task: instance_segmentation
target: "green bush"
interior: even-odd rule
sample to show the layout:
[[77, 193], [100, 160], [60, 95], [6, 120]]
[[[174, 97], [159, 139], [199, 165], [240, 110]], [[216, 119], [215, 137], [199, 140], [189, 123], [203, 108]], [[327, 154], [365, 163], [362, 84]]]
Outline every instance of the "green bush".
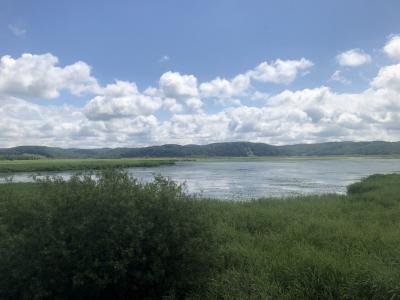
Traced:
[[101, 174], [99, 181], [76, 177], [66, 182], [62, 180], [46, 180], [40, 183], [13, 183], [0, 185], [0, 299], [183, 299], [358, 299], [400, 299], [400, 174], [371, 176], [352, 186], [348, 195], [302, 196], [283, 199], [262, 199], [246, 202], [196, 199], [186, 196], [180, 186], [158, 176], [153, 183], [139, 184], [121, 172], [109, 171]]
[[398, 196], [399, 178], [399, 174], [389, 174], [385, 175], [381, 174], [375, 174], [365, 178], [360, 181], [352, 184], [347, 187], [347, 191], [349, 195], [359, 195], [364, 196], [369, 193], [375, 196], [378, 194], [387, 193], [394, 197]]
[[217, 256], [217, 249], [213, 231], [213, 225], [201, 202], [186, 195], [180, 186], [165, 178], [157, 177], [150, 183], [139, 183], [121, 171], [108, 170], [100, 173], [97, 181], [88, 176], [75, 176], [67, 181], [55, 178], [41, 181], [37, 190], [32, 193], [3, 193], [0, 197], [0, 299], [158, 299], [165, 297], [181, 299], [191, 292], [202, 288], [206, 282]]

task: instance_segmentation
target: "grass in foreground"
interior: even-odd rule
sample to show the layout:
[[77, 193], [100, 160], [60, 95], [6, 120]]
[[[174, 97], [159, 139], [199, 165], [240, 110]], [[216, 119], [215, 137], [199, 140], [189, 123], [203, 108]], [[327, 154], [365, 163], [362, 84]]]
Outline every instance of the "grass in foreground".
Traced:
[[302, 197], [283, 199], [264, 199], [246, 203], [209, 201], [209, 209], [215, 213], [223, 260], [223, 265], [215, 275], [208, 289], [198, 298], [217, 299], [400, 299], [400, 175], [374, 175], [359, 183], [349, 186], [349, 196], [330, 195]]
[[29, 172], [61, 171], [72, 170], [94, 170], [113, 167], [116, 168], [139, 167], [152, 167], [164, 165], [173, 165], [178, 159], [139, 158], [127, 158], [125, 159], [51, 159], [29, 160], [16, 160], [12, 161], [8, 160], [0, 161], [0, 173]]
[[119, 173], [112, 172], [101, 175], [103, 179], [96, 183], [90, 179], [48, 182], [37, 184], [8, 184], [0, 186], [0, 298], [76, 298], [85, 299], [109, 297], [116, 299], [158, 299], [162, 297], [196, 299], [400, 299], [400, 175], [374, 175], [349, 187], [347, 196], [332, 195], [260, 200], [249, 202], [237, 202], [194, 199], [182, 193], [178, 186], [159, 177], [153, 184], [141, 185]]

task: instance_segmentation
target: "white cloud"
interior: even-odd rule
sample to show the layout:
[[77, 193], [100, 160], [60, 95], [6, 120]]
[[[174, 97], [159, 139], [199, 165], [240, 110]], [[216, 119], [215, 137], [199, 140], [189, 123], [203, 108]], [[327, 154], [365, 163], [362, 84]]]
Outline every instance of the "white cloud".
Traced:
[[339, 82], [345, 84], [350, 84], [351, 82], [350, 80], [346, 78], [341, 75], [341, 71], [339, 70], [337, 70], [331, 75], [330, 80], [330, 81], [334, 81]]
[[250, 97], [251, 100], [266, 100], [271, 96], [268, 93], [257, 91], [255, 91]]
[[210, 114], [200, 110], [189, 114], [176, 114], [164, 122], [159, 122], [146, 131], [148, 141], [152, 141], [157, 144], [166, 143], [205, 143], [232, 140], [248, 140], [276, 144], [348, 140], [373, 140], [378, 139], [395, 140], [400, 138], [400, 129], [397, 123], [400, 119], [400, 94], [390, 89], [392, 84], [379, 86], [373, 86], [360, 93], [351, 94], [343, 93], [334, 93], [327, 87], [323, 87], [293, 91], [287, 90], [269, 97], [265, 106], [257, 107], [242, 105]]
[[0, 106], [0, 143], [1, 147], [9, 147], [19, 145], [44, 145], [64, 147], [85, 147], [90, 148], [107, 146], [107, 147], [148, 145], [158, 143], [157, 138], [161, 135], [158, 131], [162, 128], [161, 125], [155, 116], [151, 115], [132, 116], [128, 118], [97, 120], [91, 120], [86, 118], [81, 108], [66, 106], [57, 106], [51, 105], [45, 106], [39, 105], [13, 97], [3, 97]]
[[201, 95], [206, 98], [210, 97], [215, 99], [216, 103], [223, 106], [232, 106], [241, 105], [241, 101], [236, 97], [241, 97], [246, 96], [250, 87], [250, 77], [246, 74], [239, 74], [231, 80], [224, 79], [219, 77], [209, 82], [202, 83], [200, 86]]
[[230, 106], [228, 107], [234, 106], [238, 106], [242, 105], [242, 103], [240, 99], [234, 98], [218, 98], [217, 100], [216, 98], [216, 103], [223, 106]]
[[253, 96], [249, 94], [252, 90], [251, 80], [265, 82], [269, 82], [277, 84], [288, 84], [294, 81], [301, 72], [313, 66], [312, 62], [302, 57], [300, 60], [284, 60], [278, 59], [269, 63], [267, 62], [263, 62], [253, 69], [241, 74], [239, 74], [230, 80], [218, 77], [208, 82], [201, 83], [199, 87], [201, 96], [215, 98], [217, 103], [225, 106], [236, 105], [242, 104], [239, 98], [248, 96], [253, 99], [262, 94], [256, 94], [254, 91]]
[[343, 52], [336, 56], [336, 58], [338, 62], [341, 66], [345, 66], [354, 67], [363, 65], [371, 62], [371, 57], [362, 50], [360, 49], [352, 49], [347, 51]]
[[[68, 106], [44, 106], [31, 103], [18, 98], [2, 95], [0, 103], [0, 145], [4, 146], [27, 145], [59, 145], [63, 147], [74, 145], [74, 140], [71, 136], [72, 131], [77, 131], [82, 123], [86, 119], [80, 109]], [[80, 139], [76, 141], [76, 145], [82, 144], [89, 146], [85, 140]]]
[[188, 98], [185, 102], [188, 108], [193, 111], [200, 111], [203, 106], [203, 102], [198, 98], [194, 97], [190, 98]]
[[16, 37], [21, 38], [25, 37], [27, 32], [27, 30], [16, 25], [10, 24], [8, 26], [9, 29]]
[[267, 93], [262, 92], [258, 91], [255, 91], [250, 97], [251, 100], [264, 100], [264, 101], [268, 100], [270, 95]]
[[181, 104], [177, 103], [176, 99], [170, 98], [165, 98], [163, 102], [163, 107], [172, 113], [178, 113], [183, 111], [183, 107]]
[[397, 65], [392, 65], [384, 67], [379, 70], [378, 75], [374, 78], [372, 82], [372, 86], [379, 88], [383, 88], [388, 89], [399, 92], [400, 94], [400, 64], [395, 64]]
[[183, 114], [175, 115], [168, 121], [164, 122], [159, 133], [159, 143], [174, 143], [185, 144], [196, 143], [213, 142], [231, 139], [227, 134], [229, 132], [227, 127], [229, 121], [224, 113], [222, 112], [214, 114], [206, 114], [203, 112], [193, 114]]
[[[373, 140], [377, 139], [396, 140], [400, 139], [400, 97], [390, 81], [376, 81], [380, 84], [371, 83], [371, 87], [360, 93], [335, 93], [327, 87], [323, 87], [293, 91], [287, 90], [269, 97], [265, 105], [261, 107], [255, 107], [244, 105], [211, 113], [206, 113], [200, 109], [191, 113], [181, 114], [181, 110], [170, 109], [174, 115], [164, 121], [160, 121], [150, 113], [161, 105], [172, 107], [178, 104], [175, 99], [156, 102], [155, 107], [142, 111], [143, 100], [155, 101], [149, 96], [141, 95], [133, 83], [121, 82], [106, 86], [101, 97], [109, 100], [92, 100], [102, 102], [100, 111], [96, 111], [95, 117], [86, 118], [87, 108], [61, 107], [46, 107], [9, 97], [4, 100], [0, 106], [0, 145], [5, 146], [24, 144], [42, 144], [62, 146], [94, 147], [111, 146], [132, 146], [169, 143], [204, 143], [233, 140], [246, 140], [276, 144], [348, 140]], [[203, 103], [190, 97], [194, 103]]]
[[160, 98], [153, 98], [149, 96], [141, 94], [134, 83], [122, 81], [118, 81], [114, 84], [109, 84], [103, 89], [101, 94], [93, 98], [84, 108], [84, 112], [87, 117], [92, 120], [105, 120], [117, 118], [121, 118], [144, 115], [149, 115], [161, 108], [162, 102]]
[[224, 79], [219, 77], [209, 82], [201, 83], [200, 88], [201, 94], [205, 97], [228, 98], [232, 97], [243, 96], [246, 92], [250, 86], [250, 77], [244, 74], [239, 74], [231, 80]]
[[159, 84], [161, 90], [164, 94], [167, 97], [179, 99], [185, 98], [196, 97], [198, 96], [197, 81], [196, 77], [192, 75], [182, 75], [178, 72], [169, 72], [171, 71], [165, 73], [160, 77]]
[[395, 35], [390, 38], [390, 39], [386, 44], [383, 49], [386, 54], [390, 57], [396, 59], [400, 59], [400, 35]]
[[[176, 110], [181, 109], [183, 103], [190, 111], [200, 111], [203, 105], [201, 98], [199, 97], [199, 93], [197, 83], [197, 78], [193, 75], [182, 75], [178, 72], [172, 72], [170, 71], [165, 73], [160, 77], [158, 90], [151, 90], [152, 93], [160, 95], [167, 99], [174, 99], [177, 104], [174, 108]], [[163, 100], [167, 102], [168, 107], [168, 102], [171, 103], [171, 100]]]
[[[400, 64], [382, 67], [366, 89], [358, 93], [337, 93], [325, 86], [298, 90], [287, 90], [269, 95], [256, 89], [252, 81], [262, 78], [268, 82], [287, 83], [294, 79], [313, 63], [277, 60], [229, 79], [218, 77], [199, 86], [195, 75], [185, 75], [175, 72], [167, 72], [161, 76], [158, 87], [150, 87], [141, 92], [133, 82], [120, 81], [100, 87], [90, 73], [90, 67], [82, 62], [59, 68], [57, 58], [51, 54], [43, 55], [24, 55], [16, 59], [4, 55], [0, 62], [0, 147], [27, 144], [51, 145], [65, 147], [95, 147], [138, 146], [168, 143], [205, 143], [221, 141], [244, 140], [276, 144], [349, 140], [400, 140]], [[32, 98], [55, 98], [63, 90], [69, 90], [73, 95], [88, 91], [92, 99], [83, 107], [42, 105], [34, 104]], [[218, 108], [206, 106], [210, 99], [229, 107]], [[256, 106], [247, 99], [260, 99]], [[163, 115], [161, 109], [172, 113]], [[336, 76], [342, 77], [339, 71]]]
[[38, 98], [53, 99], [59, 96], [61, 90], [69, 90], [73, 95], [78, 95], [83, 92], [93, 90], [97, 88], [97, 82], [95, 78], [91, 76], [91, 68], [85, 63], [80, 61], [62, 68], [58, 67], [58, 58], [51, 54], [35, 55], [25, 53], [20, 58], [15, 59], [8, 55], [1, 57], [0, 64], [0, 94], [33, 98]]
[[313, 66], [312, 62], [304, 58], [299, 59], [301, 60], [284, 60], [278, 59], [275, 61], [269, 63], [267, 62], [263, 62], [254, 69], [248, 72], [248, 75], [253, 79], [263, 82], [267, 82], [288, 84], [294, 81], [300, 72], [309, 68]]

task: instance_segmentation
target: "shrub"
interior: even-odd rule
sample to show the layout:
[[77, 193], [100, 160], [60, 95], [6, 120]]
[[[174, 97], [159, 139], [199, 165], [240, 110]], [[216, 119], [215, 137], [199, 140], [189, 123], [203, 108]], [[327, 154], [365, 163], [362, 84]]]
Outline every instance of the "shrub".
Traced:
[[179, 299], [204, 285], [215, 261], [217, 249], [211, 221], [203, 208], [202, 203], [186, 195], [180, 186], [165, 178], [157, 177], [150, 183], [139, 183], [122, 171], [109, 170], [100, 172], [96, 181], [89, 176], [73, 176], [68, 182], [58, 178], [47, 179], [39, 182], [39, 191], [25, 196], [8, 195], [0, 200], [0, 299], [158, 299], [164, 296]]

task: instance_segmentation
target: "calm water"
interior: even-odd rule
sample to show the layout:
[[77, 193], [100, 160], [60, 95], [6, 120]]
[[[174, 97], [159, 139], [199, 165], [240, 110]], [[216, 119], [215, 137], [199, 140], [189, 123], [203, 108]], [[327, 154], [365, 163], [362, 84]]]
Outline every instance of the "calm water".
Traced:
[[[155, 174], [161, 174], [181, 183], [185, 182], [188, 192], [215, 198], [232, 199], [247, 199], [268, 196], [284, 196], [306, 194], [339, 193], [345, 193], [346, 186], [362, 178], [375, 173], [389, 173], [400, 172], [400, 159], [376, 159], [357, 158], [353, 159], [333, 160], [301, 160], [289, 159], [258, 161], [197, 161], [179, 162], [173, 166], [164, 166], [152, 168], [129, 168], [128, 173], [142, 181], [151, 180]], [[17, 182], [32, 181], [31, 173], [20, 173], [14, 175], [13, 180]], [[52, 172], [45, 175], [58, 175], [68, 179], [72, 172]]]

